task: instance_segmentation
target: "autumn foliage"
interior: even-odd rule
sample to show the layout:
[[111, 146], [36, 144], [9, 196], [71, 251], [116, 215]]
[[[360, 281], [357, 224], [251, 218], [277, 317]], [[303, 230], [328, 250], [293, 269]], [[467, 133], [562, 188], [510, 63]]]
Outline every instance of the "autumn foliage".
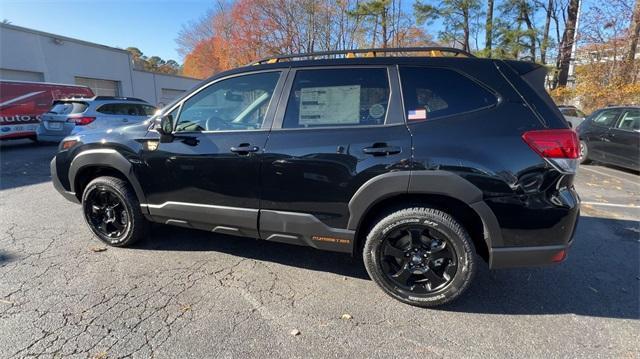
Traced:
[[371, 2], [379, 5], [370, 9], [358, 7], [363, 1], [353, 0], [239, 0], [231, 3], [225, 3], [198, 22], [185, 26], [177, 41], [185, 56], [183, 73], [188, 76], [202, 78], [223, 70], [246, 64], [261, 58], [273, 55], [365, 47], [408, 46], [423, 46], [432, 44], [431, 37], [413, 23], [400, 7], [401, 1], [385, 0], [376, 0]]

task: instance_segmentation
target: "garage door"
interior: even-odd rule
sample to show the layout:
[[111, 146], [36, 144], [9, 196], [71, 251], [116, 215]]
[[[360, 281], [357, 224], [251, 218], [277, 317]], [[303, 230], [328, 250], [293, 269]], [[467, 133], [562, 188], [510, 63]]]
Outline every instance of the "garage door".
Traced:
[[182, 95], [185, 91], [183, 90], [165, 88], [161, 88], [161, 102], [165, 104], [169, 103], [176, 98]]
[[42, 82], [44, 81], [44, 77], [43, 73], [39, 72], [16, 70], [6, 69], [0, 68], [0, 79], [7, 80], [21, 81]]
[[82, 77], [75, 77], [75, 83], [78, 85], [87, 86], [92, 89], [94, 93], [98, 96], [119, 96], [119, 81], [107, 80], [101, 79], [97, 79]]

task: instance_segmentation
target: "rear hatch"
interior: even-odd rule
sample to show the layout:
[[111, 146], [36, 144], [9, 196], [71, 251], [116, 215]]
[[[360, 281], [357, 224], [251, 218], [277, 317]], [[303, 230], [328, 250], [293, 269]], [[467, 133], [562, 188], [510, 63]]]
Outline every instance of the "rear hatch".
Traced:
[[41, 117], [44, 127], [48, 130], [63, 130], [64, 124], [68, 122], [73, 123], [75, 117], [79, 117], [88, 107], [88, 103], [83, 101], [69, 100], [60, 100], [54, 102], [52, 108]]

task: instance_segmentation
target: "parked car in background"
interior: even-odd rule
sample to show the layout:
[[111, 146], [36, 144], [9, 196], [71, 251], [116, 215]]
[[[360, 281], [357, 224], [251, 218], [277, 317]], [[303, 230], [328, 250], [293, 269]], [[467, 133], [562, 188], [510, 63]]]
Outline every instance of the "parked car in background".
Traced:
[[563, 115], [571, 127], [575, 129], [585, 120], [586, 115], [580, 110], [574, 106], [563, 106], [558, 107], [560, 111]]
[[634, 170], [640, 170], [640, 106], [623, 106], [619, 107], [611, 107], [595, 111], [577, 130], [580, 140], [580, 163], [587, 163], [593, 160]]
[[90, 99], [82, 98], [72, 98], [55, 101], [50, 110], [42, 116], [42, 120], [37, 129], [37, 140], [45, 142], [60, 142], [64, 137], [88, 130], [104, 130], [120, 126], [139, 123], [144, 121], [156, 112], [156, 108], [145, 101], [140, 99], [127, 97], [98, 96]]
[[50, 109], [54, 101], [62, 98], [75, 97], [91, 98], [95, 96], [90, 88], [82, 86], [48, 83], [0, 80], [0, 140], [28, 138], [36, 141], [36, 130], [39, 124], [41, 115]]
[[[470, 284], [482, 257], [490, 268], [545, 265], [563, 261], [572, 242], [581, 205], [573, 184], [578, 162], [579, 140], [544, 89], [545, 67], [529, 62], [476, 58], [463, 50], [442, 48], [396, 49], [386, 48], [282, 56], [216, 75], [162, 110], [160, 125], [150, 132], [151, 121], [104, 132], [88, 131], [63, 140], [50, 166], [54, 186], [67, 200], [82, 204], [84, 218], [96, 237], [112, 246], [128, 246], [147, 235], [148, 223], [154, 222], [311, 247], [362, 256], [369, 276], [388, 294], [408, 304], [429, 307], [449, 302], [460, 295]], [[432, 57], [377, 57], [389, 52], [404, 54], [408, 51], [453, 55]], [[376, 57], [354, 57], [356, 52]], [[342, 55], [346, 58], [319, 58]]]

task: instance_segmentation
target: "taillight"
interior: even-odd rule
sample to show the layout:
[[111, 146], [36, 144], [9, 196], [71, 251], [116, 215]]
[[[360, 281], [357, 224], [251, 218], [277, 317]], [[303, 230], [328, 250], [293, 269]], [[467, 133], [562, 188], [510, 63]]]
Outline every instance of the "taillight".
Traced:
[[77, 125], [82, 126], [87, 125], [91, 123], [95, 120], [95, 117], [91, 117], [86, 116], [82, 117], [69, 118], [67, 121], [68, 122], [73, 122]]
[[554, 165], [563, 172], [568, 173], [575, 173], [577, 166], [579, 154], [579, 141], [576, 132], [571, 129], [554, 129], [552, 130], [538, 130], [525, 132], [522, 136], [523, 139], [534, 151]]

